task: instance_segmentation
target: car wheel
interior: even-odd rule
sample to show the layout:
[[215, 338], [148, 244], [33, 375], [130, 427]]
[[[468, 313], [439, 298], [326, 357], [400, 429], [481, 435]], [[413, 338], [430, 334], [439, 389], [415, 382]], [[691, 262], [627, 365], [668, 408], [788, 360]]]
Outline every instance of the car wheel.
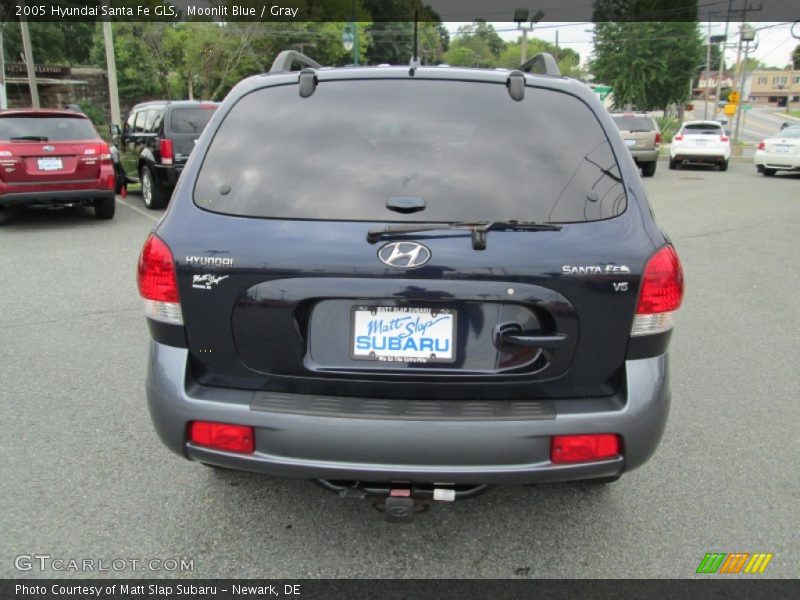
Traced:
[[725, 162], [720, 163], [719, 168], [719, 170], [723, 172], [726, 171], [727, 171], [729, 162], [728, 160], [723, 161]]
[[94, 201], [94, 209], [95, 215], [98, 219], [105, 220], [111, 219], [115, 216], [116, 198], [102, 198]]
[[669, 164], [669, 169], [672, 170], [676, 170], [678, 165], [677, 161], [670, 159]]
[[777, 173], [775, 169], [771, 169], [763, 168], [761, 172], [766, 176], [773, 176]]
[[642, 164], [642, 173], [643, 177], [651, 177], [656, 173], [657, 161]]
[[149, 209], [159, 209], [164, 207], [167, 203], [168, 199], [166, 195], [155, 186], [151, 168], [146, 165], [142, 170], [140, 176], [142, 194], [145, 206]]

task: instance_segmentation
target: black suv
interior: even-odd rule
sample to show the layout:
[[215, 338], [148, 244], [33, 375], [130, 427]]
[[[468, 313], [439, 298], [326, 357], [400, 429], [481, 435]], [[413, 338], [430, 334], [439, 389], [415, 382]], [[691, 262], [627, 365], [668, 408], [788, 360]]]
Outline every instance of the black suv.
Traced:
[[[138, 282], [152, 339], [146, 389], [150, 413], [162, 441], [179, 455], [210, 465], [315, 479], [347, 496], [379, 495], [389, 515], [410, 515], [415, 500], [452, 500], [494, 483], [532, 483], [583, 479], [607, 482], [643, 464], [655, 451], [665, 426], [670, 402], [667, 353], [673, 322], [683, 294], [683, 273], [675, 250], [655, 222], [635, 164], [607, 111], [587, 85], [559, 76], [553, 57], [539, 55], [518, 71], [416, 66], [319, 69], [311, 60], [280, 55], [271, 72], [241, 81], [221, 104], [187, 164], [169, 208], [144, 245], [138, 267]], [[307, 65], [299, 73], [286, 70], [294, 60]]]
[[167, 204], [196, 141], [218, 106], [218, 103], [194, 101], [153, 101], [135, 105], [125, 120], [119, 143], [124, 155], [123, 161], [138, 174], [142, 188], [142, 194], [145, 206], [151, 209], [162, 208]]

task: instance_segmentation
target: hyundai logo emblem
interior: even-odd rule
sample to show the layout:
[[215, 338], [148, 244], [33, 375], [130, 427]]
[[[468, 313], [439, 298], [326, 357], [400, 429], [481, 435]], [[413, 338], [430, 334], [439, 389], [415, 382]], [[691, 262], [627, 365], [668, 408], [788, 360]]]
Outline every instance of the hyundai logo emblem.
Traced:
[[51, 152], [55, 151], [55, 147], [51, 145], [47, 145], [43, 146], [43, 151], [47, 152]]
[[379, 249], [378, 254], [379, 259], [386, 265], [397, 268], [417, 268], [426, 264], [431, 259], [431, 251], [424, 245], [414, 242], [393, 242], [385, 245]]

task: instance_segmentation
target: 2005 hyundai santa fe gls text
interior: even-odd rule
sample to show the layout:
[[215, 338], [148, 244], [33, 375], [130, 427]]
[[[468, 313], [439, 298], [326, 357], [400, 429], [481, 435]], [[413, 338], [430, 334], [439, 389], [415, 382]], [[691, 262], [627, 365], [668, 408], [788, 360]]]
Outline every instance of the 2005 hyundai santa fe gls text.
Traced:
[[553, 58], [539, 55], [533, 62], [549, 74], [438, 67], [313, 68], [289, 72], [283, 53], [270, 73], [241, 81], [216, 111], [185, 168], [168, 211], [143, 246], [137, 276], [152, 338], [146, 389], [151, 416], [163, 443], [180, 455], [210, 465], [318, 480], [330, 489], [389, 497], [386, 502], [459, 498], [488, 484], [591, 480], [607, 482], [643, 464], [655, 451], [664, 430], [670, 403], [667, 351], [675, 314], [683, 295], [683, 275], [676, 252], [655, 222], [636, 168], [609, 114], [585, 84], [555, 75]]

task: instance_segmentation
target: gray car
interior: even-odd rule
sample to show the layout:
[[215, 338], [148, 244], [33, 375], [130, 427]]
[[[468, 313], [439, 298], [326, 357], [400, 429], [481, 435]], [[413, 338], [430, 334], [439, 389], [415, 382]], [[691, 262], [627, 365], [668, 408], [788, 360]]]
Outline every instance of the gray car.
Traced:
[[637, 166], [641, 168], [643, 177], [650, 177], [654, 175], [656, 170], [661, 140], [660, 130], [653, 117], [645, 113], [627, 113], [612, 113], [612, 118], [617, 127]]

